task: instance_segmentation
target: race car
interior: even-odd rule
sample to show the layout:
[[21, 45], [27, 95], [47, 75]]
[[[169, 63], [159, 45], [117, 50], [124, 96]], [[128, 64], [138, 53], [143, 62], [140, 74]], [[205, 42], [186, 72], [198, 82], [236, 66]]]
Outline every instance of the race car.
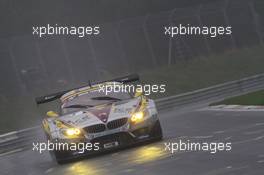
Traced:
[[[146, 97], [141, 90], [135, 90], [135, 92], [116, 90], [116, 88], [139, 80], [139, 75], [131, 75], [118, 78], [112, 80], [94, 83], [90, 83], [86, 86], [36, 98], [36, 103], [39, 104], [50, 102], [59, 98], [61, 103], [60, 112], [48, 111], [45, 118], [42, 122], [45, 134], [48, 140], [51, 156], [59, 163], [63, 163], [81, 156], [94, 154], [115, 149], [129, 146], [138, 143], [144, 143], [147, 141], [157, 141], [162, 139], [162, 131], [155, 104], [153, 100]], [[108, 93], [104, 92], [108, 87]], [[109, 89], [113, 90], [110, 93]]]

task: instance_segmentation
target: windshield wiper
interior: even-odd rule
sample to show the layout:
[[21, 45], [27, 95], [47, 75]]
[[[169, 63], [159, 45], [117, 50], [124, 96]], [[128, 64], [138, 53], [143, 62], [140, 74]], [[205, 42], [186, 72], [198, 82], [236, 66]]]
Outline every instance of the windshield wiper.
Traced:
[[93, 105], [87, 105], [77, 104], [73, 104], [75, 105], [70, 105], [63, 108], [84, 108], [93, 107]]
[[113, 97], [106, 96], [102, 96], [100, 97], [93, 97], [90, 99], [95, 100], [110, 100], [121, 101], [121, 99]]

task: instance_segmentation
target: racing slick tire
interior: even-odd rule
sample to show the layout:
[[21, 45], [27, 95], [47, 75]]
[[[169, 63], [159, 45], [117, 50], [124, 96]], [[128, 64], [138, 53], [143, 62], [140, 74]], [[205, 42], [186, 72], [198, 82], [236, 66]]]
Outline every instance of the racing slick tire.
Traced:
[[[60, 157], [68, 157], [68, 156], [63, 154], [62, 152], [54, 150], [50, 150], [49, 153], [53, 161], [57, 162], [58, 164], [62, 164], [66, 163], [68, 159], [64, 159]], [[51, 141], [51, 139], [49, 135], [45, 132], [45, 136], [48, 141]]]
[[64, 153], [65, 152], [58, 151], [52, 150], [54, 151], [49, 151], [51, 156], [53, 160], [59, 164], [64, 164], [70, 161], [68, 160], [71, 160], [72, 156], [70, 156]]
[[163, 136], [161, 125], [159, 120], [158, 119], [156, 123], [155, 123], [151, 132], [151, 136], [153, 139], [159, 141], [157, 140], [162, 140]]

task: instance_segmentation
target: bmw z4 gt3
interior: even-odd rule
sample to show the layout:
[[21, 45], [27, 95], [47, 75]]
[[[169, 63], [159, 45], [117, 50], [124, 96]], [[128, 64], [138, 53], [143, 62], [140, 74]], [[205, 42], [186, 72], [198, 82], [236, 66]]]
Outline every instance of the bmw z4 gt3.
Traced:
[[[157, 111], [154, 101], [148, 98], [139, 92], [134, 93], [124, 92], [111, 92], [106, 94], [99, 89], [105, 85], [110, 86], [119, 85], [137, 80], [139, 76], [132, 75], [129, 76], [95, 84], [71, 90], [45, 96], [36, 98], [37, 104], [45, 103], [59, 98], [61, 103], [61, 110], [59, 114], [51, 111], [47, 112], [47, 116], [43, 121], [43, 127], [48, 140], [50, 142], [59, 146], [53, 148], [58, 148], [51, 151], [52, 156], [59, 164], [73, 158], [88, 154], [93, 154], [99, 152], [106, 151], [129, 146], [135, 143], [162, 139], [162, 129], [158, 118]], [[79, 144], [83, 142], [82, 147], [90, 147], [80, 152]]]

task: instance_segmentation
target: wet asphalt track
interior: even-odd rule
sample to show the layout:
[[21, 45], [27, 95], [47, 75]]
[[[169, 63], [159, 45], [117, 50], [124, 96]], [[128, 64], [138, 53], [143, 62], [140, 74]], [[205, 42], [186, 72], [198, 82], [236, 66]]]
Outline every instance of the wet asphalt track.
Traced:
[[[194, 108], [193, 109], [177, 110], [173, 110], [160, 113], [160, 117], [164, 133], [164, 140], [160, 142], [124, 150], [117, 152], [88, 159], [86, 159], [63, 165], [58, 165], [52, 162], [48, 153], [39, 154], [30, 150], [18, 152], [0, 157], [0, 163], [1, 167], [0, 172], [1, 175], [37, 175], [41, 174], [60, 175], [77, 175], [81, 174], [86, 175], [135, 174], [148, 175], [201, 175], [264, 175], [264, 112], [239, 112], [211, 111], [201, 111]], [[176, 142], [180, 139], [196, 142], [232, 142], [232, 151], [228, 152], [220, 152], [215, 154], [211, 154], [207, 152], [178, 152], [171, 154], [165, 150], [164, 142]]]

